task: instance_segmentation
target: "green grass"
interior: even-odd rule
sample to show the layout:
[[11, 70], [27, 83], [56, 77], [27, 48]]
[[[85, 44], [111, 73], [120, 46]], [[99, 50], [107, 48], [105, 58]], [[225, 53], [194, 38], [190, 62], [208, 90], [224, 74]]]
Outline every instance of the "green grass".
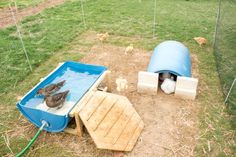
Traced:
[[11, 4], [11, 6], [15, 6], [14, 2], [16, 2], [18, 8], [24, 8], [37, 5], [38, 4], [41, 2], [45, 1], [43, 0], [0, 0], [0, 9], [2, 8], [9, 7], [9, 4]]
[[[58, 7], [51, 9], [47, 9], [41, 14], [27, 18], [22, 23], [22, 32], [24, 39], [24, 43], [29, 55], [31, 65], [34, 68], [38, 66], [50, 56], [54, 54], [58, 50], [64, 47], [66, 43], [68, 43], [76, 36], [85, 29], [81, 26], [81, 14], [77, 10], [77, 15], [73, 17], [73, 13], [71, 9], [74, 5], [71, 3], [69, 3], [63, 7]], [[4, 38], [0, 38], [0, 51], [2, 56], [0, 60], [1, 64], [6, 66], [6, 68], [0, 70], [0, 73], [3, 77], [0, 78], [3, 88], [0, 89], [0, 93], [4, 93], [7, 92], [14, 87], [17, 83], [25, 78], [30, 72], [20, 41], [17, 36], [15, 27], [12, 27], [0, 32], [0, 36]], [[58, 14], [58, 12], [64, 12], [64, 14]], [[74, 10], [79, 9], [78, 7], [74, 7]]]
[[[55, 67], [58, 62], [65, 60], [77, 60], [82, 57], [79, 53], [71, 53], [67, 51], [73, 46], [75, 39], [79, 47], [84, 46], [90, 47], [92, 43], [84, 43], [80, 35], [87, 30], [93, 30], [97, 32], [108, 32], [115, 36], [121, 36], [124, 38], [116, 38], [109, 41], [112, 44], [122, 46], [126, 45], [130, 42], [128, 38], [125, 41], [125, 37], [130, 37], [137, 39], [133, 42], [137, 47], [148, 50], [151, 50], [161, 41], [172, 39], [180, 41], [184, 43], [189, 47], [191, 52], [197, 55], [199, 60], [200, 76], [200, 84], [201, 92], [198, 99], [201, 110], [199, 115], [200, 121], [200, 136], [197, 147], [195, 151], [196, 156], [218, 156], [225, 155], [224, 149], [232, 147], [231, 128], [224, 110], [222, 93], [220, 91], [219, 81], [216, 69], [216, 65], [212, 51], [212, 46], [217, 6], [217, 0], [208, 1], [202, 0], [191, 1], [179, 0], [174, 1], [170, 0], [161, 0], [157, 1], [157, 25], [155, 38], [152, 37], [153, 33], [153, 0], [144, 1], [136, 0], [126, 1], [128, 0], [100, 0], [94, 1], [92, 0], [84, 1], [86, 28], [83, 26], [80, 0], [71, 2], [68, 1], [62, 5], [46, 10], [35, 16], [28, 17], [22, 21], [21, 30], [23, 35], [23, 39], [34, 71], [30, 72], [19, 40], [17, 36], [15, 27], [11, 27], [0, 31], [0, 63], [1, 67], [0, 74], [0, 95], [1, 97], [0, 102], [1, 124], [0, 133], [23, 124], [18, 111], [15, 106], [15, 95], [22, 95], [30, 89], [39, 81], [40, 77], [44, 76]], [[205, 37], [209, 40], [209, 44], [205, 47], [201, 48], [191, 39], [197, 36], [201, 36]], [[10, 153], [1, 137], [0, 139], [0, 155], [5, 155]], [[14, 143], [11, 146], [16, 154], [20, 150], [15, 148], [23, 146], [26, 142], [27, 138], [23, 136], [23, 140], [19, 139], [20, 146]], [[213, 150], [203, 155], [203, 149], [207, 149], [207, 141], [211, 141]], [[208, 128], [210, 123], [215, 129], [210, 131]], [[233, 147], [228, 155], [235, 153]]]
[[[79, 53], [68, 52], [69, 47], [66, 47], [63, 49], [45, 62], [44, 62], [43, 66], [40, 66], [34, 70], [34, 72], [29, 75], [14, 88], [14, 91], [11, 91], [5, 94], [1, 97], [1, 101], [0, 105], [1, 109], [3, 108], [5, 109], [0, 111], [1, 114], [0, 119], [2, 125], [1, 125], [0, 130], [1, 137], [0, 138], [0, 156], [11, 154], [10, 150], [6, 146], [3, 136], [7, 135], [7, 131], [11, 130], [19, 132], [17, 136], [18, 137], [10, 138], [11, 148], [14, 154], [16, 154], [22, 150], [26, 146], [29, 141], [29, 138], [33, 137], [36, 132], [36, 129], [33, 129], [33, 133], [28, 133], [32, 130], [19, 130], [19, 129], [27, 127], [28, 123], [26, 123], [24, 118], [22, 118], [20, 113], [18, 109], [14, 106], [16, 101], [16, 95], [23, 95], [31, 88], [38, 83], [41, 77], [45, 76], [57, 66], [57, 63], [63, 62], [69, 60], [80, 60], [83, 55]], [[67, 152], [57, 146], [48, 145], [41, 148], [42, 144], [38, 144], [41, 142], [45, 142], [45, 139], [37, 143], [35, 147], [29, 151], [29, 154], [34, 154], [34, 156], [49, 156], [47, 157], [54, 156], [59, 150], [58, 156], [67, 156], [63, 153]], [[39, 141], [42, 136], [40, 135], [36, 141]], [[37, 148], [40, 147], [40, 149]]]
[[[228, 93], [230, 88], [233, 81], [236, 77], [236, 55], [235, 51], [236, 47], [236, 18], [234, 10], [236, 9], [236, 1], [227, 1], [222, 3], [221, 4], [221, 10], [219, 18], [219, 20], [216, 37], [215, 50], [214, 48], [217, 61], [217, 65], [221, 81], [222, 89], [224, 93], [225, 97]], [[229, 113], [232, 115], [232, 124], [235, 129], [236, 127], [236, 85], [235, 85], [231, 93], [227, 102], [228, 104]]]

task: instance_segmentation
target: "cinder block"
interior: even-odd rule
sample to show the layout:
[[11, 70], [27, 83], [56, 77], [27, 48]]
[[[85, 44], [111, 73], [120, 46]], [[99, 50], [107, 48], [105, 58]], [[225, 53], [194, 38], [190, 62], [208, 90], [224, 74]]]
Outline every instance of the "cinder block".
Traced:
[[175, 93], [175, 95], [185, 99], [189, 99], [194, 100], [196, 96], [197, 93], [198, 79], [194, 78], [184, 77], [178, 76], [177, 79]]
[[158, 85], [159, 75], [158, 73], [147, 72], [145, 71], [140, 71], [138, 74], [138, 81], [139, 83], [152, 84]]
[[144, 93], [154, 95], [158, 94], [157, 93], [158, 87], [159, 75], [158, 73], [154, 73], [142, 71], [141, 70], [138, 74], [138, 82], [137, 86], [139, 94], [140, 93]]
[[196, 97], [196, 92], [194, 91], [186, 90], [178, 88], [175, 93], [175, 95], [184, 99], [189, 99], [194, 100]]
[[146, 84], [138, 83], [138, 93], [144, 93], [152, 95], [156, 95], [157, 93], [157, 86], [152, 85], [148, 84]]

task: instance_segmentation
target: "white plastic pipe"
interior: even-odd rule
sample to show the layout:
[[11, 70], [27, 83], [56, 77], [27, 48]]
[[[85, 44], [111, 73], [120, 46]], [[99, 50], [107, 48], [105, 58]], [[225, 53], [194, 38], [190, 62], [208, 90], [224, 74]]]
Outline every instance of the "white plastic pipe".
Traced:
[[224, 102], [225, 103], [226, 103], [233, 88], [236, 81], [236, 78], [235, 78], [231, 86], [226, 98]]

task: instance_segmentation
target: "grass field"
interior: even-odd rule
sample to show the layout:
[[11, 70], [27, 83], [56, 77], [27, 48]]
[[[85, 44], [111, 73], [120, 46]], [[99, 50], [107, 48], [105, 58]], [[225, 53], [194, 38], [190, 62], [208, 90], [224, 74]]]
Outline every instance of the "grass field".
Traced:
[[15, 5], [14, 2], [16, 2], [17, 6], [20, 8], [25, 8], [30, 6], [34, 6], [40, 3], [41, 2], [45, 1], [43, 0], [0, 0], [0, 9], [3, 8], [8, 7], [10, 3], [13, 7]]
[[[79, 40], [81, 34], [87, 30], [92, 30], [98, 32], [104, 32], [108, 31], [111, 35], [137, 38], [135, 45], [139, 48], [147, 50], [151, 50], [161, 41], [172, 39], [180, 41], [187, 45], [190, 49], [190, 51], [198, 56], [200, 73], [200, 85], [202, 89], [199, 95], [199, 99], [201, 111], [199, 114], [200, 137], [195, 152], [196, 156], [230, 156], [236, 153], [232, 143], [232, 130], [227, 116], [224, 111], [223, 99], [216, 70], [216, 66], [212, 50], [212, 46], [217, 6], [217, 0], [208, 1], [202, 0], [193, 1], [177, 0], [173, 3], [173, 0], [161, 0], [157, 1], [157, 22], [155, 30], [155, 38], [153, 38], [153, 21], [154, 3], [150, 0], [145, 1], [135, 0], [128, 1], [126, 0], [99, 0], [95, 1], [91, 0], [83, 1], [84, 6], [86, 27], [83, 22], [80, 1], [68, 1], [62, 5], [48, 9], [37, 15], [26, 18], [22, 21], [21, 28], [25, 45], [28, 52], [31, 64], [34, 72], [30, 72], [22, 47], [16, 33], [16, 27], [10, 27], [6, 29], [0, 30], [0, 64], [2, 68], [0, 70], [0, 97], [1, 95], [0, 104], [0, 131], [2, 135], [0, 139], [0, 156], [15, 154], [23, 148], [32, 136], [19, 136], [11, 140], [11, 145], [12, 153], [8, 148], [4, 140], [5, 132], [14, 128], [21, 128], [27, 122], [19, 118], [20, 114], [15, 105], [16, 99], [16, 95], [22, 95], [34, 86], [42, 76], [44, 76], [55, 67], [58, 62], [68, 60], [77, 60], [83, 56], [78, 53], [69, 53], [68, 51], [76, 39], [78, 46], [84, 46], [91, 47], [90, 43], [85, 43]], [[37, 156], [52, 156], [55, 152], [62, 151], [57, 155], [62, 156], [66, 150], [60, 149], [59, 146], [40, 147], [41, 143], [36, 143], [40, 146], [36, 150], [32, 149], [30, 152]], [[205, 47], [201, 48], [191, 39], [197, 36], [204, 36], [209, 40], [209, 44]], [[115, 39], [107, 42], [108, 43], [121, 46], [126, 46], [130, 41]], [[212, 142], [212, 150], [204, 154], [204, 150], [208, 147], [208, 141]], [[210, 123], [214, 130], [208, 129]]]

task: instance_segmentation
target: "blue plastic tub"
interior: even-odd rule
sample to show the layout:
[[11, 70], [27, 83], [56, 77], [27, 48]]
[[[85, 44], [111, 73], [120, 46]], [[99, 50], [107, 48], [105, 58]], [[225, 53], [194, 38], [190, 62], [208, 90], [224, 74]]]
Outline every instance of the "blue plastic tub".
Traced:
[[[22, 113], [27, 119], [38, 127], [42, 126], [42, 120], [45, 120], [49, 125], [48, 127], [44, 127], [44, 130], [51, 132], [60, 132], [64, 130], [67, 126], [70, 120], [69, 113], [78, 102], [96, 81], [103, 73], [107, 68], [103, 66], [89, 65], [76, 62], [69, 61], [64, 63], [47, 76], [43, 81], [38, 84], [30, 91], [25, 95], [21, 101], [17, 103], [17, 106]], [[40, 96], [36, 94], [39, 89], [49, 84], [58, 82], [63, 80], [67, 80], [65, 84], [58, 92], [67, 90], [71, 90], [70, 91], [66, 99], [65, 103], [61, 109], [57, 109], [49, 108], [45, 105], [43, 96]]]
[[166, 41], [161, 43], [155, 48], [150, 61], [147, 71], [151, 72], [160, 73], [167, 73], [165, 72], [171, 73], [177, 76], [180, 76], [191, 77], [191, 61], [190, 54], [188, 48], [181, 43], [176, 41]]

